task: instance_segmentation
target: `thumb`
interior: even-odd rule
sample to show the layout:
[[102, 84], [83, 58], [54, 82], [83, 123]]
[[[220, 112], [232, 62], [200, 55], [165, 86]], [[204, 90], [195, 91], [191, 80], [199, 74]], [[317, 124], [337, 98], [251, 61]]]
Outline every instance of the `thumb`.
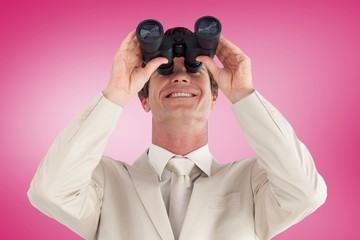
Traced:
[[212, 58], [208, 56], [198, 56], [196, 59], [196, 61], [201, 62], [203, 63], [213, 76], [215, 79], [216, 81], [218, 72], [220, 69]]
[[149, 61], [146, 65], [144, 69], [145, 69], [147, 77], [148, 80], [154, 71], [155, 72], [160, 65], [168, 63], [168, 59], [164, 57], [158, 57]]

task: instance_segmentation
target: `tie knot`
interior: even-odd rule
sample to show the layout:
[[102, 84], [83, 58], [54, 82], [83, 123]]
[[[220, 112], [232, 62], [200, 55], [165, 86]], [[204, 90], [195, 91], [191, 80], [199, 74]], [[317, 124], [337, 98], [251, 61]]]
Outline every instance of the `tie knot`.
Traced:
[[185, 158], [173, 157], [173, 158], [169, 160], [168, 164], [167, 164], [170, 171], [174, 172], [177, 176], [189, 176], [189, 175], [195, 164], [190, 160], [191, 159]]

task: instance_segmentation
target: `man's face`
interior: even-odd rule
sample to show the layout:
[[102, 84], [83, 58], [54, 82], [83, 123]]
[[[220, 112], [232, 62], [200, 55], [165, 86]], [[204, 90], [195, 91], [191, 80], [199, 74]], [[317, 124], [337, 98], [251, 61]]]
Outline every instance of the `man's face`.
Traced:
[[184, 65], [184, 58], [174, 58], [174, 72], [168, 75], [161, 75], [156, 72], [154, 72], [149, 81], [149, 97], [142, 100], [142, 105], [146, 111], [152, 111], [153, 119], [160, 122], [165, 121], [179, 121], [183, 122], [187, 120], [206, 121], [216, 101], [216, 97], [211, 94], [210, 79], [207, 71], [203, 65], [202, 69], [196, 73], [191, 73], [187, 71]]

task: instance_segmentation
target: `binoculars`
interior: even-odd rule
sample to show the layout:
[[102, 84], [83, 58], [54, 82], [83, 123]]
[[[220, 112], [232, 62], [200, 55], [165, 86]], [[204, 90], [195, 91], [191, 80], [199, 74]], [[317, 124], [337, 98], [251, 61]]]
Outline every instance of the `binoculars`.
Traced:
[[152, 59], [158, 57], [164, 57], [168, 59], [168, 63], [160, 66], [157, 70], [159, 74], [164, 75], [170, 74], [173, 70], [173, 57], [185, 57], [185, 66], [188, 71], [193, 73], [197, 72], [201, 69], [202, 63], [195, 60], [198, 55], [206, 55], [213, 58], [215, 54], [218, 43], [221, 33], [221, 24], [219, 20], [211, 16], [204, 16], [197, 20], [194, 27], [194, 33], [189, 34], [176, 33], [171, 36], [164, 35], [163, 25], [156, 20], [150, 19], [142, 21], [137, 27], [136, 34], [140, 44], [143, 60], [145, 65]]

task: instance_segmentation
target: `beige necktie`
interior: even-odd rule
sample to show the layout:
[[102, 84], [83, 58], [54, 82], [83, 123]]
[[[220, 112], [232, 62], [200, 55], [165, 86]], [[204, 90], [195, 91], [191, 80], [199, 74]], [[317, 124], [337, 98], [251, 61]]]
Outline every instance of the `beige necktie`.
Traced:
[[193, 186], [193, 184], [189, 176], [191, 171], [195, 164], [190, 160], [186, 158], [180, 158], [176, 157], [171, 159], [167, 164], [167, 168], [174, 173], [171, 180], [171, 188], [169, 210], [169, 218], [173, 231], [175, 239], [178, 239], [183, 223], [187, 209]]

